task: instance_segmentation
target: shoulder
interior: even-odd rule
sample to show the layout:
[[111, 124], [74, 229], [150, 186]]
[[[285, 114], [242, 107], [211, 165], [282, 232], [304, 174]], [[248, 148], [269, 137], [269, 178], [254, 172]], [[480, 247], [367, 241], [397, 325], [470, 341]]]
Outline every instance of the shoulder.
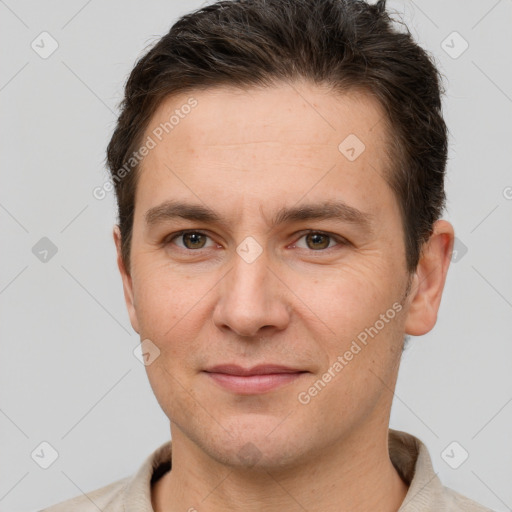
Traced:
[[390, 457], [394, 466], [404, 481], [410, 486], [399, 512], [428, 512], [432, 511], [453, 512], [493, 512], [492, 510], [479, 504], [448, 487], [444, 486], [433, 468], [431, 458], [425, 444], [416, 437], [405, 432], [390, 429], [389, 436]]
[[446, 508], [444, 509], [448, 512], [493, 512], [492, 510], [468, 498], [449, 488], [443, 486], [444, 496], [443, 496]]
[[171, 441], [167, 441], [152, 452], [134, 474], [113, 482], [105, 486], [48, 507], [38, 512], [46, 512], [125, 512], [125, 504], [130, 504], [130, 510], [152, 510], [151, 505], [152, 484], [167, 471], [171, 469]]
[[123, 512], [122, 498], [124, 494], [127, 485], [131, 477], [127, 477], [90, 492], [86, 493], [56, 504], [42, 510], [39, 512], [68, 512], [72, 510], [74, 512], [98, 512], [98, 510], [105, 512]]

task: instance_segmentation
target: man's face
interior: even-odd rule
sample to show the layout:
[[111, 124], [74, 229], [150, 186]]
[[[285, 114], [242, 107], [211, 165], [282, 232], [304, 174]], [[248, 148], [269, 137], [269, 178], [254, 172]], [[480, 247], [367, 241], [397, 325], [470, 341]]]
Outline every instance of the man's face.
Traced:
[[[198, 102], [160, 142], [151, 132], [187, 103], [188, 95], [170, 98], [160, 105], [146, 133], [158, 143], [143, 160], [136, 196], [131, 255], [130, 278], [124, 277], [125, 291], [133, 328], [160, 350], [160, 354], [146, 369], [155, 396], [170, 420], [173, 439], [181, 438], [218, 461], [236, 466], [258, 462], [270, 468], [290, 464], [329, 451], [351, 435], [367, 435], [387, 422], [403, 339], [408, 304], [402, 302], [408, 281], [402, 226], [397, 200], [384, 179], [387, 164], [385, 122], [377, 101], [363, 94], [334, 95], [306, 84], [254, 90], [214, 89], [191, 94]], [[204, 370], [227, 363], [249, 368], [264, 364], [285, 366], [304, 373], [277, 378], [278, 386], [267, 388], [238, 379], [217, 377]], [[201, 217], [196, 220], [154, 210], [169, 201], [210, 209], [218, 219]], [[279, 215], [288, 210], [315, 211], [335, 202], [347, 205], [325, 218], [305, 215]]]

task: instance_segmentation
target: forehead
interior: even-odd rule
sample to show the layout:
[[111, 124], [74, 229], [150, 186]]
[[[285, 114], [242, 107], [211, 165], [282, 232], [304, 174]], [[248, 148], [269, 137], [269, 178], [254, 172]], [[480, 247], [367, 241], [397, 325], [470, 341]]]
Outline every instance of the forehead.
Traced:
[[[307, 194], [309, 199], [323, 197], [328, 200], [341, 196], [352, 196], [352, 202], [390, 194], [383, 176], [388, 165], [386, 124], [382, 108], [376, 99], [362, 92], [352, 91], [342, 94], [335, 94], [317, 86], [302, 83], [263, 88], [242, 89], [221, 87], [172, 96], [162, 102], [148, 125], [144, 139], [151, 137], [156, 145], [143, 160], [137, 187], [136, 209], [148, 208], [166, 200], [184, 196], [205, 203], [215, 202], [220, 207], [228, 207], [237, 198], [243, 198], [247, 205], [267, 202], [296, 203]], [[368, 209], [378, 211], [378, 204], [370, 204]]]
[[[258, 137], [280, 136], [274, 142], [284, 144], [338, 145], [350, 132], [362, 139], [372, 138], [372, 144], [384, 136], [385, 116], [378, 100], [369, 94], [358, 90], [351, 90], [341, 93], [334, 93], [326, 88], [302, 82], [294, 84], [282, 84], [271, 87], [242, 89], [234, 87], [221, 86], [168, 97], [161, 102], [147, 128], [146, 136], [157, 130], [156, 137], [197, 146], [201, 145], [224, 146], [230, 144], [253, 144], [258, 142]], [[175, 151], [188, 149], [175, 147]]]

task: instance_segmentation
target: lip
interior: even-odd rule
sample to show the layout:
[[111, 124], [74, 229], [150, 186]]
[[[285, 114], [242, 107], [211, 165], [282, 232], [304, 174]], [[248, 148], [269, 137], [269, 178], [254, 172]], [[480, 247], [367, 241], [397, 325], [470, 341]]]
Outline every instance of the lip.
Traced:
[[273, 374], [290, 373], [297, 373], [305, 370], [273, 364], [263, 364], [255, 366], [251, 368], [244, 368], [236, 364], [222, 364], [204, 370], [210, 373], [221, 373], [231, 375], [245, 376]]
[[206, 375], [223, 388], [236, 393], [245, 395], [254, 394], [258, 394], [274, 390], [301, 377], [308, 371], [278, 365], [268, 364], [255, 366], [251, 368], [244, 368], [238, 365], [229, 364], [214, 366], [205, 371]]

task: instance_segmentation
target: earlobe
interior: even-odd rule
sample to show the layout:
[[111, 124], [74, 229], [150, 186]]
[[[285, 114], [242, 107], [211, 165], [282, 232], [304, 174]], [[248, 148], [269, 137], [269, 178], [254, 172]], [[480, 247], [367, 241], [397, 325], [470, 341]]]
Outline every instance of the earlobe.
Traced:
[[134, 330], [139, 334], [139, 329], [133, 288], [132, 277], [127, 269], [123, 260], [122, 253], [121, 233], [118, 225], [115, 225], [113, 229], [113, 237], [116, 248], [117, 256], [117, 265], [122, 279], [124, 296], [131, 324]]
[[454, 240], [454, 231], [452, 225], [444, 220], [439, 220], [434, 225], [433, 232], [430, 238], [423, 247], [411, 290], [410, 306], [408, 310], [405, 326], [406, 334], [418, 336], [428, 333], [435, 325], [452, 253]]

